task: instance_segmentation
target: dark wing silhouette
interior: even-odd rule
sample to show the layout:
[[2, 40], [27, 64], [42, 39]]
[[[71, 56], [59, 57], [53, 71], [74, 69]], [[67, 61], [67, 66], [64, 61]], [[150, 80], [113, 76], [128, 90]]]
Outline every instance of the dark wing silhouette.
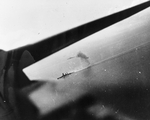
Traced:
[[127, 9], [113, 14], [96, 20], [90, 22], [77, 27], [71, 29], [61, 33], [45, 39], [38, 42], [34, 44], [25, 46], [17, 49], [14, 49], [17, 53], [16, 57], [19, 57], [22, 53], [24, 50], [28, 50], [33, 56], [36, 61], [38, 61], [49, 55], [54, 53], [65, 47], [66, 47], [76, 42], [101, 30], [114, 24], [131, 16], [149, 7], [150, 5], [150, 1], [143, 3], [133, 7]]

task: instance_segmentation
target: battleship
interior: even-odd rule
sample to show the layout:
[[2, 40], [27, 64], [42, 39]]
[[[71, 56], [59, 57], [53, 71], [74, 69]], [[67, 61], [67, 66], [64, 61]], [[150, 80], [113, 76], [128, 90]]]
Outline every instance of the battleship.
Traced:
[[72, 74], [72, 72], [70, 73], [62, 73], [62, 76], [58, 77], [57, 79], [65, 78], [70, 75]]

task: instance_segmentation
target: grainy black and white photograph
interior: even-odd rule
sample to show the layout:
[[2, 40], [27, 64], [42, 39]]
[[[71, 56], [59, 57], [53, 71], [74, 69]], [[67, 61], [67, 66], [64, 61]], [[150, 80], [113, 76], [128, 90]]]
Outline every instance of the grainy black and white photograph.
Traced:
[[150, 120], [150, 0], [54, 0], [1, 0], [0, 3], [0, 120]]

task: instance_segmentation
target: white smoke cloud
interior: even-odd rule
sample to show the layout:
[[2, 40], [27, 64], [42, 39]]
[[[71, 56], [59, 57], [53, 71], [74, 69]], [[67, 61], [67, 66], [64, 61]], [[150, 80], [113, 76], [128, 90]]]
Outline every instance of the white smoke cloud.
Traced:
[[88, 67], [90, 64], [89, 57], [84, 54], [85, 53], [79, 52], [76, 56], [68, 58], [68, 59], [79, 58], [80, 58], [80, 61], [82, 68]]

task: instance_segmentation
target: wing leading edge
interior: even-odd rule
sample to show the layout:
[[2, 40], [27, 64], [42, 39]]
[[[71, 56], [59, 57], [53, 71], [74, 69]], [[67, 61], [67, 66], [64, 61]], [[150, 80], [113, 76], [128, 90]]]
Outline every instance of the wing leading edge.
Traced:
[[125, 19], [147, 8], [150, 6], [150, 1], [149, 1], [127, 9], [113, 14], [99, 19], [93, 21], [82, 25], [72, 29], [66, 31], [61, 33], [45, 39], [37, 43], [30, 45], [25, 46], [14, 50], [17, 58], [20, 57], [20, 56], [24, 50], [28, 50], [33, 56], [36, 61], [38, 61], [49, 55], [54, 53], [76, 42], [97, 32], [116, 23]]

